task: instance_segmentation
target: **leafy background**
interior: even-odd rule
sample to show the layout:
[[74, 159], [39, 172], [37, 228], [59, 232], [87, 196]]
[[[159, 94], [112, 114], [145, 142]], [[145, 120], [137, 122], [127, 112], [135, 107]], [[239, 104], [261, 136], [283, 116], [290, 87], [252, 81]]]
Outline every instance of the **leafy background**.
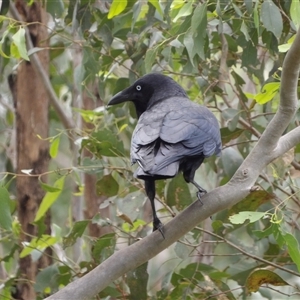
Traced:
[[[38, 272], [34, 286], [38, 298], [54, 292], [95, 267], [114, 252], [151, 233], [151, 211], [143, 190], [143, 183], [133, 178], [134, 169], [129, 162], [130, 138], [136, 122], [134, 109], [130, 103], [106, 109], [105, 105], [114, 94], [131, 84], [139, 77], [151, 71], [159, 71], [170, 76], [183, 86], [192, 100], [208, 107], [214, 112], [220, 123], [223, 145], [222, 158], [209, 158], [196, 174], [196, 180], [208, 191], [227, 182], [253, 147], [276, 110], [278, 105], [282, 61], [292, 42], [300, 21], [300, 1], [194, 1], [190, 0], [108, 1], [66, 1], [59, 0], [45, 2], [49, 18], [48, 27], [50, 47], [50, 74], [51, 84], [68, 118], [76, 122], [73, 128], [66, 127], [51, 105], [49, 112], [50, 124], [50, 137], [39, 137], [49, 141], [51, 159], [47, 183], [38, 178], [46, 194], [33, 222], [39, 229], [39, 234], [28, 244], [20, 244], [21, 226], [16, 214], [15, 183], [16, 175], [14, 161], [14, 111], [6, 77], [16, 69], [19, 61], [29, 59], [25, 44], [25, 29], [28, 25], [10, 18], [8, 1], [2, 1], [0, 21], [1, 115], [0, 129], [1, 183], [0, 193], [1, 261], [1, 296], [9, 298], [18, 276], [18, 258], [30, 255], [35, 258], [48, 247], [53, 247], [53, 264]], [[213, 216], [149, 262], [111, 284], [95, 298], [102, 299], [215, 299], [223, 295], [229, 299], [277, 299], [281, 298], [298, 299], [300, 262], [299, 241], [299, 146], [269, 165], [257, 181], [257, 190], [237, 205]], [[196, 199], [195, 190], [179, 176], [171, 180], [158, 182], [157, 189], [158, 211], [164, 224]], [[84, 212], [89, 209], [84, 192], [87, 185], [85, 174], [93, 182], [100, 208], [92, 212], [92, 217], [86, 218]], [[42, 221], [47, 210], [51, 211], [52, 235], [43, 233]], [[76, 96], [92, 98], [97, 109], [85, 109]], [[298, 115], [290, 125], [290, 129], [299, 125]], [[90, 224], [99, 229], [96, 237]], [[30, 170], [24, 170], [23, 174], [30, 176]], [[32, 52], [46, 50], [35, 48]]]

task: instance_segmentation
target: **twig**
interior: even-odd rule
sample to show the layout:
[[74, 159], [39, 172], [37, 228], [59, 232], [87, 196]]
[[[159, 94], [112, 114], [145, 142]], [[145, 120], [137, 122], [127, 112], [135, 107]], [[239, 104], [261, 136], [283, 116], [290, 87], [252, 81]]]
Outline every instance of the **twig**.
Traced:
[[296, 295], [300, 295], [300, 294], [299, 292], [295, 292], [290, 294], [285, 293], [281, 291], [271, 287], [268, 285], [264, 286], [263, 284], [261, 287], [268, 288], [280, 294], [290, 297]]
[[227, 148], [228, 148], [239, 145], [247, 143], [250, 143], [257, 142], [257, 140], [248, 140], [246, 141], [238, 142], [226, 145], [223, 146], [222, 149], [223, 150]]
[[291, 163], [291, 164], [296, 170], [300, 170], [300, 165], [297, 161], [293, 160]]
[[261, 262], [265, 264], [273, 266], [273, 267], [281, 270], [296, 276], [300, 277], [300, 274], [298, 273], [283, 267], [272, 262], [259, 257], [255, 255], [249, 253], [244, 250], [238, 246], [224, 238], [212, 232], [206, 230], [199, 227], [195, 227], [195, 229], [204, 232], [213, 236], [219, 239], [232, 247], [236, 249], [245, 255], [253, 259]]
[[219, 292], [221, 293], [214, 294], [207, 297], [202, 300], [212, 299], [210, 298], [223, 299], [221, 298], [217, 298], [217, 297], [225, 294], [230, 293], [233, 291], [238, 290], [244, 288], [244, 286], [239, 287], [235, 288], [234, 288], [230, 290]]
[[252, 126], [246, 121], [244, 119], [240, 118], [239, 118], [238, 122], [242, 125], [247, 129], [253, 133], [253, 135], [254, 135], [258, 138], [262, 137], [261, 136], [260, 132], [259, 132]]

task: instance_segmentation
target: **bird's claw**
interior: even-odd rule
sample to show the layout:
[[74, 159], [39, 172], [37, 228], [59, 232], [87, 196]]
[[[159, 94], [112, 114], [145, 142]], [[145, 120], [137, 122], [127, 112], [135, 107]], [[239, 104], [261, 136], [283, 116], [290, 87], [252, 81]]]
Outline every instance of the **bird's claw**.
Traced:
[[205, 190], [199, 190], [197, 193], [197, 197], [201, 204], [203, 205], [203, 202], [201, 200], [202, 196], [203, 196], [208, 192]]
[[163, 225], [160, 221], [159, 219], [155, 219], [153, 222], [153, 232], [157, 230], [161, 233], [162, 236], [165, 240], [165, 238], [163, 230]]

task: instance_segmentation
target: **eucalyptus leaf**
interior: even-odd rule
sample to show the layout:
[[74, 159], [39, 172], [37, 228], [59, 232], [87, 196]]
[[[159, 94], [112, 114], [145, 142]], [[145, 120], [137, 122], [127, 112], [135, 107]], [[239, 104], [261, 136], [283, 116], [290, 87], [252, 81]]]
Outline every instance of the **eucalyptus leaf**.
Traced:
[[12, 46], [15, 45], [18, 52], [16, 53], [19, 53], [14, 56], [18, 58], [19, 58], [18, 55], [24, 59], [28, 61], [29, 61], [29, 59], [26, 46], [25, 33], [25, 29], [22, 27], [20, 27], [20, 28], [12, 37], [13, 42]]
[[272, 32], [277, 38], [279, 38], [281, 34], [283, 29], [283, 25], [282, 16], [279, 9], [277, 5], [275, 5], [273, 1], [265, 1], [262, 3], [261, 10], [261, 16], [262, 22], [267, 30]]
[[122, 13], [125, 9], [127, 5], [127, 0], [121, 0], [123, 1], [117, 0], [113, 0], [112, 4], [111, 4], [109, 12], [107, 17], [108, 19], [112, 19], [113, 17], [117, 16]]
[[6, 188], [2, 187], [0, 187], [0, 210], [1, 214], [0, 219], [0, 227], [7, 230], [11, 230], [12, 228], [12, 220], [11, 211], [10, 206], [11, 208], [10, 202], [11, 202], [9, 194]]

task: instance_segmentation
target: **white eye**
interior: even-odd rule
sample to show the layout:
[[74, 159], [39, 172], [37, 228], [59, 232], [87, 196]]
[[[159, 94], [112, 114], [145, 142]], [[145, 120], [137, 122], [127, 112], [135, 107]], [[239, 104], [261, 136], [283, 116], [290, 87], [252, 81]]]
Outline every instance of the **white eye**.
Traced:
[[140, 85], [137, 85], [136, 88], [137, 91], [141, 91], [141, 89], [142, 89]]

